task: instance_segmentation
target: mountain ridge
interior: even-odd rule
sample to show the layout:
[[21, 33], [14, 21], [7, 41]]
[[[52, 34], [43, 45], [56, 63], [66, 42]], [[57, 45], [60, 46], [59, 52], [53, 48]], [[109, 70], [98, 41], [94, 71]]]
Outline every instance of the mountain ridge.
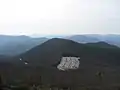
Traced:
[[85, 34], [83, 35], [72, 35], [68, 37], [65, 37], [66, 39], [75, 41], [81, 43], [88, 43], [101, 42], [102, 41], [107, 43], [110, 44], [120, 47], [120, 40], [119, 42], [120, 38], [120, 35], [116, 35], [112, 34], [108, 35], [110, 34], [106, 35], [94, 34]]
[[[97, 47], [95, 47], [95, 43], [94, 44], [92, 44], [92, 46], [88, 44], [82, 44], [75, 42], [71, 40], [60, 39], [60, 38], [58, 39], [58, 38], [51, 39], [46, 42], [43, 43], [43, 44], [39, 45], [31, 49], [31, 50], [28, 51], [29, 51], [23, 54], [20, 55], [23, 57], [25, 56], [26, 60], [28, 60], [27, 57], [29, 57], [29, 61], [31, 58], [39, 58], [40, 59], [41, 58], [41, 59], [47, 59], [44, 54], [46, 54], [50, 58], [50, 55], [53, 53], [53, 55], [51, 56], [51, 58], [54, 58], [54, 55], [57, 56], [56, 59], [59, 59], [57, 58], [59, 56], [60, 59], [60, 57], [62, 53], [73, 53], [73, 54], [78, 54], [78, 53], [81, 53], [82, 55], [86, 56], [84, 55], [86, 53], [87, 54], [88, 52], [86, 52], [86, 51], [89, 51], [90, 54], [90, 51], [96, 52], [93, 50], [98, 49], [98, 53], [102, 52], [102, 49], [104, 51], [104, 50], [108, 50], [106, 51], [106, 54], [109, 53], [108, 51], [111, 51], [111, 53], [114, 52], [118, 51], [119, 52], [120, 51], [120, 48], [117, 47], [114, 47], [112, 45], [109, 45], [110, 44], [104, 43], [104, 45], [107, 45], [108, 46], [109, 45], [110, 48], [108, 48], [106, 46], [104, 47], [104, 46], [101, 47], [101, 46], [97, 46]], [[83, 50], [84, 53], [82, 53], [82, 51], [79, 51], [79, 50]], [[52, 46], [54, 49], [52, 49]], [[84, 48], [86, 51], [84, 51]], [[45, 63], [44, 60], [43, 61]], [[103, 53], [105, 53], [103, 52]], [[56, 53], [58, 53], [56, 54]], [[103, 54], [101, 53], [101, 54]], [[37, 54], [35, 55], [35, 54]], [[88, 56], [90, 56], [88, 55]], [[105, 56], [103, 55], [103, 56]], [[38, 60], [38, 61], [40, 61]], [[56, 61], [54, 60], [54, 61]], [[54, 51], [55, 50], [55, 51]], [[89, 51], [90, 50], [90, 51]], [[23, 56], [22, 56], [23, 55]], [[32, 55], [33, 55], [33, 56]], [[99, 55], [98, 55], [99, 56]], [[96, 56], [95, 56], [96, 57]]]

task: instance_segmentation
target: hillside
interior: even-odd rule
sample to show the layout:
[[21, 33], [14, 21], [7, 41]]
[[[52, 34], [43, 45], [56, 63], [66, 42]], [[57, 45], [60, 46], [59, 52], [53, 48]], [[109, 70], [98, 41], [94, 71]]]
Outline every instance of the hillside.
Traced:
[[[97, 82], [95, 75], [96, 72], [100, 70], [105, 72], [105, 83], [108, 84], [116, 83], [120, 82], [120, 80], [116, 79], [119, 77], [120, 73], [118, 72], [120, 69], [119, 70], [120, 60], [119, 62], [120, 56], [120, 48], [105, 48], [97, 46], [96, 48], [94, 44], [93, 45], [93, 46], [86, 44], [80, 44], [70, 40], [60, 39], [57, 38], [49, 40], [48, 41], [43, 43], [43, 44], [33, 48], [25, 53], [22, 54], [14, 58], [13, 62], [14, 62], [19, 69], [19, 74], [21, 71], [21, 74], [26, 76], [27, 75], [31, 73], [31, 75], [36, 76], [36, 73], [37, 73], [37, 76], [42, 76], [44, 84], [45, 83], [62, 83], [62, 82], [66, 83], [70, 83], [73, 71], [69, 72], [62, 72], [57, 69], [54, 65], [59, 62], [62, 54], [65, 53], [69, 53], [74, 54], [81, 57], [81, 62], [80, 66], [78, 70], [74, 72], [74, 77], [77, 83], [91, 84], [96, 84]], [[59, 81], [61, 77], [65, 79], [64, 81]], [[28, 65], [25, 65], [24, 62], [28, 62]], [[20, 57], [23, 60], [21, 61], [20, 62]], [[112, 78], [114, 79], [109, 79]], [[38, 71], [36, 72], [34, 71]], [[91, 82], [92, 80], [92, 83]]]
[[[55, 38], [50, 40], [49, 40], [46, 42], [33, 48], [25, 53], [24, 53], [13, 58], [11, 58], [11, 62], [13, 66], [13, 67], [9, 72], [6, 70], [10, 69], [5, 67], [6, 68], [4, 73], [6, 73], [8, 74], [4, 77], [11, 78], [12, 82], [14, 80], [20, 80], [26, 82], [28, 82], [29, 79], [30, 81], [30, 77], [34, 78], [36, 83], [37, 82], [40, 80], [38, 79], [41, 75], [42, 79], [42, 82], [45, 84], [53, 83], [54, 84], [59, 84], [63, 83], [65, 84], [69, 84], [73, 82], [76, 84], [82, 84], [80, 83], [87, 85], [97, 85], [98, 83], [96, 75], [96, 72], [100, 71], [104, 71], [105, 73], [104, 78], [105, 76], [104, 83], [107, 84], [120, 83], [120, 80], [117, 78], [120, 78], [120, 73], [118, 72], [120, 69], [119, 64], [120, 66], [120, 48], [106, 48], [106, 44], [104, 42], [105, 47], [101, 46], [103, 47], [95, 46], [93, 43], [93, 46], [86, 44], [80, 44], [73, 41], [69, 40]], [[65, 53], [70, 53], [78, 56], [81, 58], [80, 61], [81, 63], [79, 69], [75, 70], [76, 71], [63, 72], [58, 70], [54, 65], [60, 61], [62, 53], [63, 54]], [[23, 63], [25, 62], [28, 62], [28, 64]], [[3, 67], [2, 70], [4, 70]], [[10, 75], [12, 76], [7, 76]]]
[[[36, 47], [25, 53], [20, 56], [27, 61], [32, 62], [30, 63], [35, 63], [36, 61], [36, 64], [42, 63], [43, 65], [43, 63], [47, 65], [47, 64], [52, 65], [53, 63], [51, 62], [55, 62], [58, 61], [63, 53], [71, 53], [79, 55], [81, 57], [83, 57], [83, 59], [87, 57], [95, 59], [95, 58], [104, 57], [105, 61], [107, 61], [107, 60], [112, 58], [108, 57], [107, 58], [108, 54], [113, 56], [114, 56], [114, 62], [115, 60], [118, 61], [115, 56], [119, 57], [120, 49], [116, 47], [114, 48], [107, 48], [109, 47], [113, 47], [113, 46], [106, 43], [102, 43], [102, 46], [101, 43], [93, 43], [92, 45], [90, 44], [80, 44], [70, 40], [60, 39], [54, 38], [56, 39], [53, 39], [49, 40], [41, 45], [39, 45]], [[117, 63], [118, 65], [118, 62]]]

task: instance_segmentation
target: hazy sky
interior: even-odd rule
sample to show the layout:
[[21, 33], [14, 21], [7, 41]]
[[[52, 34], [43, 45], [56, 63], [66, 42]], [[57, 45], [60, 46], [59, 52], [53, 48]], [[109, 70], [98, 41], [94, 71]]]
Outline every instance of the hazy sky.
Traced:
[[13, 35], [24, 34], [28, 35], [35, 34], [44, 34], [48, 35], [49, 34], [84, 34], [89, 33], [112, 34], [120, 33], [120, 0], [0, 0], [0, 34], [15, 34]]

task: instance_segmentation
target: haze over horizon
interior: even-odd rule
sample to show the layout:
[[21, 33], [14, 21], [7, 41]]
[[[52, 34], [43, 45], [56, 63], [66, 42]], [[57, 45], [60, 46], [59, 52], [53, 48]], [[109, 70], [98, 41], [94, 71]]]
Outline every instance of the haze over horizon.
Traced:
[[1, 0], [0, 3], [0, 34], [7, 35], [59, 35], [88, 34], [120, 34], [120, 5], [120, 1], [118, 0]]

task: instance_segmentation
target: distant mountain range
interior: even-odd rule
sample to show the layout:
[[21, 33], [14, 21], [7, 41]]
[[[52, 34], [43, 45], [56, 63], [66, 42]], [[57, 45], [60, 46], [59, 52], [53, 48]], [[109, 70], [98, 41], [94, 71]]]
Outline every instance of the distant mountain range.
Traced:
[[33, 38], [26, 36], [14, 36], [0, 35], [0, 42], [1, 40], [0, 47], [0, 55], [10, 55], [11, 56], [20, 54], [27, 51], [36, 46], [39, 45], [48, 40], [47, 38]]
[[113, 34], [107, 35], [101, 35], [97, 34], [99, 35], [95, 34], [88, 34], [84, 35], [76, 35], [65, 37], [65, 39], [67, 39], [75, 41], [81, 43], [89, 43], [100, 42], [102, 42], [100, 41], [105, 42], [109, 44], [115, 45], [119, 47], [120, 47], [120, 35], [111, 35]]
[[[46, 37], [34, 38], [27, 36], [12, 36], [4, 35], [0, 35], [0, 42], [1, 40], [0, 47], [0, 55], [4, 55], [13, 56], [21, 54], [35, 47], [36, 46], [41, 44], [45, 42], [51, 38], [49, 35], [46, 39]], [[87, 35], [80, 35], [66, 36], [66, 37], [61, 35], [61, 36], [57, 36], [59, 37], [65, 39], [74, 41], [80, 43], [95, 43], [104, 42], [109, 44], [114, 45], [118, 47], [120, 47], [120, 35], [102, 35], [92, 34], [94, 35], [90, 34], [85, 34]], [[51, 37], [58, 37], [56, 36], [52, 35], [54, 36]]]

